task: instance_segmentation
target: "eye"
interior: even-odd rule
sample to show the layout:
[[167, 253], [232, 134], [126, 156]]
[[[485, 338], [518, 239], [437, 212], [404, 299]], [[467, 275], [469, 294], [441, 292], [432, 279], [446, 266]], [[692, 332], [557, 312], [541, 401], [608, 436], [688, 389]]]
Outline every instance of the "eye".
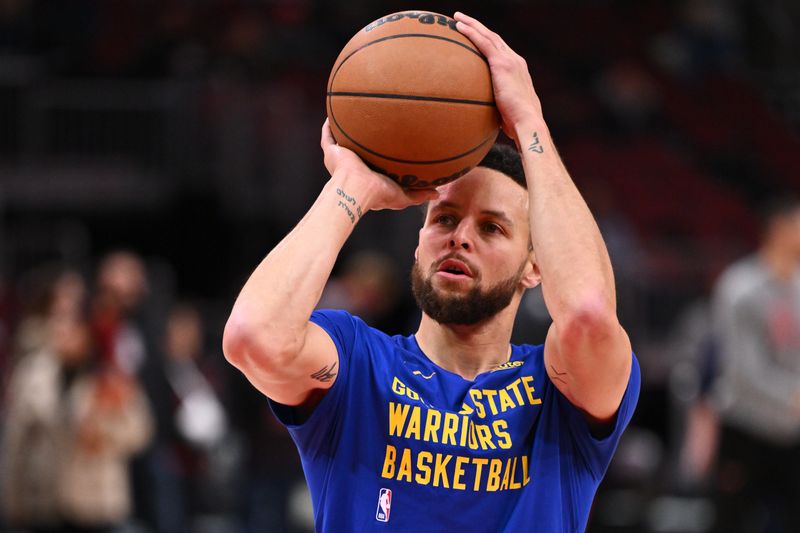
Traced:
[[442, 225], [451, 225], [455, 223], [455, 216], [448, 214], [439, 214], [434, 217], [434, 223]]
[[482, 224], [482, 232], [493, 234], [498, 233], [503, 233], [502, 228], [498, 224], [491, 222]]

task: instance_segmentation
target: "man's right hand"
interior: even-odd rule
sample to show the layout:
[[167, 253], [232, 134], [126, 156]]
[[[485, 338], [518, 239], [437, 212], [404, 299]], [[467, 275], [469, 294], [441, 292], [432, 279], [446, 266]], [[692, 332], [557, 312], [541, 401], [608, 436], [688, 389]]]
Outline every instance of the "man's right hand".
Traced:
[[413, 205], [417, 205], [437, 198], [438, 194], [435, 189], [425, 190], [407, 190], [400, 187], [397, 183], [386, 176], [373, 171], [365, 164], [357, 154], [350, 150], [337, 144], [334, 139], [327, 120], [322, 125], [321, 140], [321, 146], [324, 153], [324, 163], [333, 178], [342, 177], [349, 182], [355, 181], [354, 187], [359, 193], [359, 200], [366, 210], [380, 210], [384, 209], [401, 210]]

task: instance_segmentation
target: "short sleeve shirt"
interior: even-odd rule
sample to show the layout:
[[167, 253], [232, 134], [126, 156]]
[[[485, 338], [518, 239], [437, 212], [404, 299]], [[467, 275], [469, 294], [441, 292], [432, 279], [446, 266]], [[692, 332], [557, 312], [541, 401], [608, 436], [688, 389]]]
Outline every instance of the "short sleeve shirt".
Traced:
[[329, 334], [340, 353], [337, 379], [309, 417], [300, 423], [294, 410], [271, 401], [274, 412], [287, 427], [298, 448], [311, 494], [317, 532], [459, 531], [468, 532], [583, 532], [594, 494], [607, 469], [622, 432], [631, 419], [639, 394], [640, 370], [634, 354], [629, 382], [613, 425], [602, 439], [594, 437], [584, 416], [557, 390], [545, 371], [542, 345], [513, 345], [510, 361], [469, 381], [434, 364], [420, 349], [414, 336], [387, 336], [346, 311], [315, 311], [310, 319]]

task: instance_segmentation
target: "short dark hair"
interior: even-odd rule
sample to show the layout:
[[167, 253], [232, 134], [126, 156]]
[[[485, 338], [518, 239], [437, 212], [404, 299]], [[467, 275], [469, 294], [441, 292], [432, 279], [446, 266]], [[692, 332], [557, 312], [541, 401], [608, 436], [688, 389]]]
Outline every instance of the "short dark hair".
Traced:
[[496, 170], [508, 176], [515, 182], [527, 190], [527, 184], [520, 154], [513, 146], [503, 143], [494, 144], [478, 166]]

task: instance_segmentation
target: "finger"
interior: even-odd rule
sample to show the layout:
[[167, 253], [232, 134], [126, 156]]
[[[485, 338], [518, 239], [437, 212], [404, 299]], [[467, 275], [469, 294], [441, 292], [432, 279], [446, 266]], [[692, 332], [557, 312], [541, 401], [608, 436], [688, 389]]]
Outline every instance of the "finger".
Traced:
[[478, 49], [482, 54], [488, 58], [491, 53], [496, 49], [496, 46], [486, 37], [479, 32], [473, 27], [466, 24], [458, 20], [456, 27], [457, 30], [468, 38]]
[[336, 143], [329, 125], [329, 121], [326, 117], [325, 123], [324, 121], [321, 132], [321, 139], [320, 143], [322, 148], [324, 149], [329, 146], [335, 145]]
[[[479, 21], [476, 19], [457, 11], [453, 17], [464, 26], [474, 29], [479, 34], [486, 39], [496, 47], [502, 49], [507, 47], [506, 43], [503, 40], [498, 34], [492, 31]], [[458, 29], [459, 24], [457, 24]]]
[[434, 200], [438, 199], [439, 195], [438, 191], [435, 189], [419, 189], [417, 190], [409, 190], [405, 191], [407, 197], [412, 203], [412, 205], [420, 204], [425, 202]]

